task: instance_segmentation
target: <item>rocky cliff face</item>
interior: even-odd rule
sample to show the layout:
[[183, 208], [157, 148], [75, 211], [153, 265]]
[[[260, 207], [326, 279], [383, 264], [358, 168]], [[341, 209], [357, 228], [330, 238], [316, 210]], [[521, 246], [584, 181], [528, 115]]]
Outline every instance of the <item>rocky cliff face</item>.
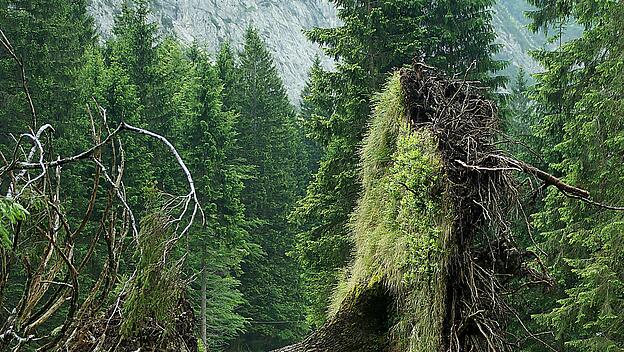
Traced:
[[[216, 52], [223, 41], [229, 41], [236, 45], [240, 45], [245, 29], [252, 24], [266, 40], [270, 49], [275, 53], [276, 65], [281, 74], [292, 101], [298, 101], [300, 93], [305, 83], [308, 70], [316, 56], [321, 54], [320, 49], [304, 37], [303, 30], [315, 27], [331, 27], [339, 25], [335, 9], [329, 0], [152, 0], [154, 17], [164, 32], [173, 33], [186, 42], [196, 41], [212, 52]], [[123, 0], [91, 0], [90, 11], [95, 18], [101, 32], [105, 37], [109, 35], [113, 24], [114, 15], [118, 13]]]
[[[277, 68], [281, 73], [292, 101], [298, 101], [300, 92], [305, 83], [308, 70], [315, 56], [320, 54], [319, 48], [307, 40], [301, 31], [315, 27], [331, 27], [339, 25], [335, 9], [329, 0], [152, 0], [154, 17], [164, 32], [173, 33], [186, 42], [198, 41], [214, 53], [222, 42], [228, 40], [236, 45], [240, 45], [245, 29], [250, 25], [255, 26], [266, 39], [269, 46], [275, 54]], [[499, 35], [499, 40], [503, 46], [500, 58], [511, 61], [512, 67], [506, 73], [513, 74], [517, 67], [523, 67], [533, 73], [540, 68], [526, 52], [544, 44], [543, 39], [528, 32], [525, 26], [527, 22], [522, 13], [529, 8], [524, 0], [500, 0], [494, 9], [494, 23]], [[101, 33], [106, 37], [110, 34], [114, 16], [118, 11], [123, 0], [91, 0], [90, 9], [98, 24]]]
[[501, 51], [499, 55], [501, 59], [509, 61], [510, 67], [503, 73], [513, 76], [520, 66], [528, 72], [537, 72], [540, 68], [538, 64], [530, 56], [528, 52], [543, 46], [546, 41], [544, 35], [537, 35], [531, 32], [526, 28], [531, 21], [525, 16], [525, 12], [531, 9], [525, 0], [499, 0], [494, 7], [493, 25], [496, 29], [499, 41], [502, 45]]

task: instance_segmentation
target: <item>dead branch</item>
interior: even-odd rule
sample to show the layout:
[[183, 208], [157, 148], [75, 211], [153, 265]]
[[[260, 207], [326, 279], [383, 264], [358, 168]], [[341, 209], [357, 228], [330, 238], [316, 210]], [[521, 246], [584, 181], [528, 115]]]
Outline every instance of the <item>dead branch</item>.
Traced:
[[[122, 132], [144, 135], [158, 140], [165, 145], [177, 161], [189, 184], [189, 194], [175, 198], [180, 202], [169, 202], [169, 210], [178, 212], [171, 224], [176, 224], [175, 236], [167, 241], [167, 249], [163, 256], [188, 232], [199, 212], [203, 220], [204, 215], [200, 205], [191, 173], [174, 146], [164, 136], [122, 122], [112, 131], [107, 124], [106, 111], [98, 105], [99, 111], [108, 135], [102, 140], [96, 132], [93, 116], [91, 129], [94, 145], [88, 149], [70, 157], [59, 157], [55, 160], [45, 160], [49, 152], [41, 139], [44, 133], [54, 131], [50, 124], [43, 125], [36, 133], [24, 133], [17, 139], [13, 159], [0, 168], [0, 179], [8, 179], [10, 197], [16, 201], [26, 194], [43, 199], [46, 206], [37, 223], [46, 224], [33, 227], [48, 242], [39, 259], [39, 263], [33, 267], [27, 257], [21, 257], [27, 276], [22, 296], [17, 305], [10, 313], [7, 321], [0, 325], [0, 350], [10, 347], [17, 352], [34, 341], [42, 342], [44, 351], [52, 349], [68, 335], [75, 336], [80, 327], [75, 318], [90, 315], [105, 302], [115, 282], [125, 238], [129, 228], [138, 242], [138, 225], [132, 210], [127, 201], [123, 183], [125, 159], [120, 137]], [[89, 159], [95, 163], [95, 179], [84, 215], [76, 229], [72, 229], [61, 206], [60, 196], [61, 180], [60, 169], [64, 165]], [[109, 196], [100, 221], [99, 229], [91, 241], [84, 257], [78, 264], [74, 252], [74, 241], [86, 227], [96, 204], [100, 176], [109, 184]], [[84, 300], [80, 299], [81, 291], [77, 283], [82, 271], [95, 249], [100, 233], [104, 233], [109, 257], [93, 287]], [[69, 302], [69, 309], [62, 312], [65, 316], [64, 322], [54, 336], [37, 336], [34, 332], [54, 315], [58, 315], [61, 307]], [[110, 174], [101, 159], [102, 150], [107, 146], [111, 147], [114, 174]], [[3, 267], [0, 291], [7, 282], [9, 268]], [[26, 139], [33, 145], [27, 155], [21, 145]], [[15, 233], [13, 251], [7, 254], [14, 256], [18, 250], [17, 237]], [[121, 218], [116, 210], [120, 205], [113, 205], [114, 198], [122, 206]], [[57, 279], [64, 271], [66, 276], [62, 282]], [[21, 150], [23, 160], [18, 160], [17, 154]], [[122, 289], [118, 302], [126, 292]], [[3, 254], [3, 262], [7, 259]], [[57, 172], [48, 172], [53, 169]]]
[[569, 185], [558, 178], [544, 171], [539, 169], [519, 160], [500, 155], [490, 155], [501, 160], [510, 165], [516, 166], [518, 169], [543, 181], [546, 186], [554, 186], [563, 192], [566, 193], [578, 196], [580, 198], [589, 198], [590, 194], [588, 191]]
[[544, 171], [519, 160], [510, 157], [499, 155], [489, 155], [499, 159], [511, 166], [508, 167], [487, 167], [475, 165], [469, 165], [460, 160], [455, 160], [458, 164], [467, 169], [474, 171], [496, 172], [509, 171], [513, 171], [522, 172], [532, 176], [542, 181], [545, 187], [554, 186], [566, 196], [570, 198], [576, 199], [594, 206], [615, 211], [624, 211], [624, 207], [605, 204], [591, 199], [589, 191], [570, 185], [553, 175]]

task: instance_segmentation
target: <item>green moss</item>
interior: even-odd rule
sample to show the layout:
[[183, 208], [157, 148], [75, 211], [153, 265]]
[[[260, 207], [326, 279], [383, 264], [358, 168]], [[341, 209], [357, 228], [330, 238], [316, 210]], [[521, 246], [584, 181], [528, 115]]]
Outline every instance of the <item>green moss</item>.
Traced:
[[121, 328], [121, 332], [124, 337], [130, 337], [141, 333], [143, 328], [155, 323], [164, 328], [163, 338], [175, 329], [175, 309], [182, 293], [182, 288], [180, 284], [180, 265], [174, 263], [172, 259], [167, 254], [167, 244], [171, 237], [171, 231], [167, 225], [169, 219], [158, 211], [147, 215], [141, 220], [138, 246], [135, 256], [137, 263], [136, 273], [128, 283], [129, 289], [123, 305], [123, 320]]
[[445, 177], [436, 139], [429, 132], [414, 132], [406, 123], [399, 78], [397, 73], [390, 80], [386, 88], [376, 99], [376, 105], [371, 126], [362, 151], [362, 179], [364, 191], [352, 219], [352, 229], [356, 245], [353, 264], [336, 291], [333, 308], [334, 312], [348, 294], [382, 280], [387, 288], [398, 301], [398, 309], [391, 332], [393, 343], [402, 351], [419, 352], [439, 350], [446, 288], [445, 270], [449, 251], [448, 239], [452, 218], [444, 196]]

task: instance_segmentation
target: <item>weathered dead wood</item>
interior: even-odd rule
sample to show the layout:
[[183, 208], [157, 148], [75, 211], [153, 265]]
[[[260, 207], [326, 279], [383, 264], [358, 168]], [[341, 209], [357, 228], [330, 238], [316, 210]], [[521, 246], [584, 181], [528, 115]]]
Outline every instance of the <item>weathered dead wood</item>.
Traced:
[[303, 341], [299, 343], [276, 350], [274, 352], [379, 352], [386, 350], [388, 346], [387, 330], [389, 326], [388, 320], [393, 301], [381, 283], [376, 283], [370, 286], [363, 285], [346, 297], [340, 309], [330, 321]]
[[[168, 148], [188, 180], [189, 193], [178, 197], [164, 209], [173, 218], [165, 225], [175, 227], [173, 238], [168, 238], [166, 248], [162, 256], [164, 261], [179, 239], [187, 233], [197, 216], [203, 217], [192, 176], [176, 149], [164, 136], [121, 122], [113, 131], [108, 125], [105, 111], [96, 103], [104, 129], [109, 133], [103, 140], [96, 130], [94, 118], [90, 113], [94, 146], [73, 156], [50, 159], [52, 145], [43, 143], [44, 134], [54, 132], [52, 125], [44, 124], [37, 131], [24, 133], [17, 140], [12, 159], [8, 160], [2, 155], [4, 165], [0, 166], [0, 182], [8, 184], [7, 200], [30, 207], [36, 198], [44, 206], [34, 207], [31, 221], [20, 222], [14, 227], [11, 250], [1, 248], [2, 266], [0, 273], [0, 297], [8, 281], [12, 266], [21, 262], [26, 275], [22, 295], [15, 307], [6, 310], [6, 319], [0, 325], [0, 350], [8, 349], [19, 351], [39, 346], [38, 352], [55, 350], [81, 331], [85, 322], [92, 319], [111, 293], [119, 267], [126, 236], [131, 230], [137, 241], [138, 229], [134, 215], [126, 199], [123, 181], [125, 160], [120, 133], [125, 132], [144, 135], [158, 140]], [[63, 186], [61, 168], [67, 164], [89, 161], [95, 162], [94, 180], [83, 217], [74, 228], [61, 204], [60, 194]], [[89, 222], [93, 222], [92, 215], [101, 190], [100, 176], [110, 188], [106, 189], [107, 197], [99, 219], [96, 233], [90, 237], [87, 252], [79, 261], [75, 251], [77, 241]], [[79, 279], [84, 275], [83, 271], [95, 250], [97, 243], [103, 236], [108, 255], [101, 272], [91, 290], [79, 286]], [[41, 254], [31, 257], [28, 250], [20, 247], [29, 246], [29, 241], [17, 240], [20, 235], [43, 240]], [[51, 334], [41, 333], [38, 329], [54, 317], [61, 318], [62, 324]], [[106, 167], [101, 157], [105, 146], [111, 154]], [[30, 152], [26, 153], [21, 144], [29, 140], [31, 144]], [[192, 336], [193, 330], [192, 326], [185, 331]], [[195, 341], [185, 336], [185, 344]], [[197, 349], [191, 343], [189, 350]], [[126, 294], [123, 289], [119, 296]], [[19, 159], [20, 150], [23, 160]]]

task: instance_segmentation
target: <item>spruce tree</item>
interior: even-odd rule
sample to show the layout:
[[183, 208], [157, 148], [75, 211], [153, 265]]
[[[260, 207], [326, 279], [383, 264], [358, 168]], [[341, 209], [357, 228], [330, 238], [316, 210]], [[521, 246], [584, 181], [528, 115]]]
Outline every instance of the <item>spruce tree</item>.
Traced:
[[[545, 69], [545, 73], [539, 75], [535, 97], [540, 118], [534, 129], [543, 147], [542, 154], [552, 172], [570, 183], [581, 186], [589, 191], [593, 199], [604, 203], [621, 204], [624, 197], [621, 181], [624, 176], [622, 157], [624, 150], [623, 77], [621, 22], [624, 18], [624, 5], [620, 2], [600, 2], [579, 0], [563, 3], [556, 1], [531, 1], [538, 8], [531, 13], [534, 29], [555, 29], [555, 41], [571, 18], [585, 28], [583, 35], [552, 50], [539, 51], [536, 56]], [[624, 264], [621, 247], [624, 242], [624, 213], [586, 204], [551, 190], [547, 194], [543, 209], [534, 215], [534, 224], [539, 231], [540, 245], [558, 285], [554, 294], [541, 298], [544, 303], [531, 313], [544, 328], [554, 331], [553, 344], [563, 351], [606, 351], [624, 349], [624, 282], [622, 275]]]
[[[196, 223], [183, 243], [179, 255], [186, 255], [185, 270], [189, 276], [197, 275], [188, 292], [201, 323], [200, 333], [209, 349], [222, 347], [245, 329], [248, 320], [238, 311], [244, 300], [240, 289], [241, 261], [247, 256], [258, 251], [255, 245], [249, 244], [241, 196], [245, 166], [240, 162], [236, 143], [235, 116], [222, 107], [222, 85], [218, 77], [216, 67], [211, 64], [206, 54], [195, 45], [186, 51], [174, 38], [158, 38], [155, 27], [149, 20], [149, 12], [145, 1], [125, 4], [114, 29], [115, 36], [107, 45], [107, 61], [112, 81], [103, 89], [107, 93], [105, 105], [115, 118], [142, 126], [165, 136], [176, 146], [194, 178], [206, 221], [203, 227]], [[162, 146], [140, 138], [127, 138], [134, 154], [129, 155], [131, 179], [127, 180], [129, 194], [135, 194], [134, 205], [143, 206], [146, 190], [156, 184], [157, 188], [172, 194], [186, 194], [188, 186], [175, 161], [166, 157], [168, 153]]]
[[[125, 122], [160, 133], [162, 131], [154, 127], [163, 116], [152, 114], [154, 105], [162, 106], [155, 102], [151, 93], [156, 88], [156, 74], [158, 42], [156, 35], [156, 27], [148, 18], [148, 4], [144, 1], [123, 1], [121, 12], [115, 19], [113, 30], [114, 36], [106, 42], [105, 59], [108, 71], [107, 80], [100, 80], [106, 94], [105, 101], [101, 103], [107, 110], [111, 123]], [[132, 175], [126, 181], [130, 204], [138, 209], [142, 209], [146, 199], [146, 191], [154, 187], [157, 181], [156, 169], [151, 167], [156, 158], [159, 145], [152, 140], [138, 136], [128, 136], [126, 140], [127, 175]]]
[[[206, 225], [193, 230], [190, 243], [191, 252], [188, 263], [194, 273], [199, 274], [199, 282], [194, 283], [196, 301], [206, 307], [199, 310], [200, 321], [205, 320], [207, 346], [210, 350], [224, 346], [245, 329], [247, 321], [237, 310], [245, 301], [239, 289], [240, 284], [241, 266], [243, 259], [257, 251], [256, 247], [249, 243], [244, 208], [240, 199], [246, 170], [239, 160], [234, 126], [235, 116], [232, 112], [224, 112], [221, 101], [222, 87], [216, 68], [210, 61], [207, 55], [195, 45], [187, 53], [191, 66], [186, 80], [195, 82], [192, 95], [197, 104], [193, 106], [193, 114], [184, 119], [179, 119], [175, 127], [177, 144], [184, 150], [183, 156], [194, 175], [207, 221]], [[175, 66], [180, 66], [172, 61]]]
[[33, 126], [30, 110], [21, 82], [20, 68], [2, 47], [0, 59], [1, 71], [0, 82], [0, 89], [6, 103], [0, 111], [0, 120], [3, 124], [2, 133], [4, 142], [7, 133], [22, 133], [28, 130], [28, 126], [37, 128], [44, 123], [51, 123], [57, 128], [56, 135], [63, 136], [66, 129], [71, 129], [70, 123], [75, 125], [84, 113], [83, 100], [79, 90], [80, 82], [77, 72], [85, 65], [85, 51], [94, 44], [94, 36], [93, 21], [87, 12], [87, 2], [64, 0], [59, 1], [43, 0], [30, 1], [18, 0], [6, 0], [0, 9], [0, 27], [13, 47], [24, 68], [25, 76], [38, 117], [37, 126]]
[[[83, 150], [90, 145], [90, 126], [84, 103], [93, 89], [82, 81], [82, 74], [88, 64], [88, 52], [95, 46], [93, 22], [87, 11], [87, 2], [79, 0], [36, 0], [32, 1], [14, 0], [2, 0], [0, 4], [0, 29], [17, 57], [19, 64], [4, 46], [0, 44], [0, 152], [4, 158], [12, 159], [15, 146], [14, 139], [25, 133], [33, 133], [46, 123], [54, 127], [54, 131], [48, 130], [50, 139], [45, 136], [41, 141], [46, 151], [58, 155], [70, 155]], [[60, 191], [63, 209], [70, 209], [67, 216], [71, 226], [75, 226], [76, 213], [70, 211], [85, 205], [88, 192], [92, 169], [87, 165], [63, 167], [63, 182], [68, 186]], [[21, 280], [26, 279], [28, 270], [21, 263], [21, 258], [35, 258], [46, 249], [36, 245], [37, 238], [27, 252], [12, 253], [18, 261], [11, 267], [10, 277], [16, 281], [8, 282], [8, 289], [0, 293], [0, 301], [3, 305], [0, 315], [0, 321], [5, 321], [9, 312], [5, 308], [15, 306], [21, 297]], [[63, 315], [58, 312], [50, 317], [49, 324], [62, 324]], [[25, 79], [35, 112], [36, 119], [32, 116], [31, 107], [23, 87]], [[84, 250], [80, 245], [84, 238], [77, 238], [76, 257], [80, 257]], [[23, 139], [21, 146], [27, 151], [30, 147], [31, 140]], [[1, 198], [7, 194], [6, 183], [1, 185]], [[79, 283], [84, 287], [89, 287], [92, 283], [87, 279]], [[10, 257], [3, 251], [3, 266]], [[69, 307], [66, 303], [60, 309], [61, 313]], [[24, 158], [19, 151], [15, 157]]]
[[229, 43], [225, 42], [221, 47], [217, 55], [216, 66], [219, 77], [223, 84], [223, 107], [225, 111], [235, 111], [238, 103], [239, 85], [241, 82], [237, 75], [238, 73], [236, 66], [235, 58]]
[[[318, 57], [311, 68], [308, 81], [302, 93], [302, 100], [300, 116], [304, 129], [308, 148], [310, 156], [308, 170], [312, 174], [307, 191], [308, 196], [298, 202], [298, 206], [291, 215], [291, 220], [299, 226], [298, 231], [296, 252], [303, 269], [304, 295], [306, 300], [307, 320], [314, 326], [320, 326], [324, 322], [328, 304], [328, 299], [334, 288], [337, 272], [330, 269], [343, 267], [345, 258], [349, 255], [350, 243], [348, 236], [335, 237], [329, 242], [315, 236], [323, 231], [324, 224], [319, 218], [316, 222], [309, 221], [309, 217], [313, 215], [316, 208], [325, 198], [333, 196], [324, 194], [319, 185], [326, 184], [326, 180], [320, 179], [332, 171], [327, 170], [328, 165], [320, 163], [326, 153], [330, 135], [326, 121], [326, 117], [331, 115], [337, 108], [335, 99], [336, 95], [332, 88], [330, 74], [323, 69]], [[336, 208], [326, 209], [328, 216]]]
[[244, 49], [241, 53], [237, 76], [240, 80], [235, 109], [238, 114], [236, 125], [239, 147], [239, 155], [251, 168], [251, 178], [245, 181], [245, 189], [242, 195], [246, 216], [254, 222], [250, 230], [250, 240], [260, 246], [262, 253], [245, 261], [243, 265], [242, 290], [247, 301], [242, 313], [252, 319], [248, 333], [236, 342], [263, 351], [297, 339], [303, 332], [303, 313], [298, 264], [289, 254], [294, 248], [295, 241], [293, 228], [288, 222], [287, 217], [293, 206], [297, 195], [297, 187], [300, 182], [298, 169], [301, 144], [297, 130], [294, 111], [288, 100], [283, 84], [274, 65], [271, 55], [256, 30], [249, 28], [245, 35]]

